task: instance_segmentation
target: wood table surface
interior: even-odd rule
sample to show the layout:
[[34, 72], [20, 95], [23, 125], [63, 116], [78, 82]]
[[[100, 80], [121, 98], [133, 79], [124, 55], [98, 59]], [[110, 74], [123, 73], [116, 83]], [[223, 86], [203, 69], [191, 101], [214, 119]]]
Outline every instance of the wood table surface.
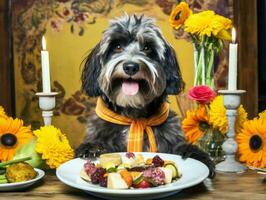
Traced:
[[[266, 200], [266, 175], [262, 175], [255, 173], [257, 172], [249, 171], [242, 174], [217, 174], [214, 180], [207, 179], [202, 183], [192, 187], [184, 190], [172, 196], [160, 200], [177, 200], [181, 199], [208, 200], [216, 200], [218, 199], [235, 200], [233, 199], [242, 200], [246, 199], [251, 200]], [[75, 189], [68, 186], [60, 182], [56, 177], [54, 172], [48, 172], [42, 181], [41, 181], [29, 189], [23, 191], [11, 192], [0, 192], [0, 199], [3, 200], [41, 200], [45, 199], [60, 200], [95, 200], [99, 199], [88, 194], [80, 190]]]

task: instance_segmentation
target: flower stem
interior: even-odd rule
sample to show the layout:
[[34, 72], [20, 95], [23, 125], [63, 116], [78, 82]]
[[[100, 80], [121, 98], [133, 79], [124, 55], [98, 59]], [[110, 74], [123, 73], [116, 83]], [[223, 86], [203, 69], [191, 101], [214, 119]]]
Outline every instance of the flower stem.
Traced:
[[201, 75], [202, 81], [202, 85], [205, 85], [206, 83], [206, 79], [205, 74], [206, 76], [205, 71], [206, 68], [205, 63], [205, 52], [204, 47], [202, 44], [201, 49], [202, 61], [201, 59], [202, 65]]
[[213, 88], [214, 85], [213, 80], [213, 73], [212, 75], [213, 70], [214, 54], [214, 50], [209, 50], [208, 57], [207, 73], [206, 82], [207, 85]]
[[31, 159], [31, 157], [24, 157], [26, 158], [15, 159], [17, 160], [12, 160], [0, 163], [0, 168], [3, 167], [7, 166], [8, 165], [20, 162], [26, 161]]

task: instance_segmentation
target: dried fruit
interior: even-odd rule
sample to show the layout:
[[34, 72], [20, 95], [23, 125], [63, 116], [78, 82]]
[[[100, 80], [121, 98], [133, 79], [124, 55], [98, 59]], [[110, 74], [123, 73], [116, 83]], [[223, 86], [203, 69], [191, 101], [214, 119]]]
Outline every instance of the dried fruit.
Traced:
[[135, 158], [135, 154], [131, 152], [127, 152], [126, 155], [127, 158]]
[[162, 167], [164, 164], [164, 160], [163, 160], [157, 155], [153, 158], [152, 163], [153, 163], [155, 167]]
[[98, 184], [101, 178], [104, 178], [105, 172], [106, 174], [106, 170], [103, 168], [97, 168], [95, 172], [91, 175], [91, 182], [94, 184]]

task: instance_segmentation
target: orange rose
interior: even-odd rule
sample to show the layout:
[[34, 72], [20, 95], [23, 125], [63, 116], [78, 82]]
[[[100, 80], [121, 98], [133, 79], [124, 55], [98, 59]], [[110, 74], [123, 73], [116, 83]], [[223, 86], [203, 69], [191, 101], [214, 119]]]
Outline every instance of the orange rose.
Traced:
[[172, 26], [177, 29], [182, 25], [183, 25], [186, 20], [192, 13], [192, 11], [189, 7], [187, 3], [183, 2], [181, 2], [173, 9], [170, 15], [169, 21], [171, 25]]

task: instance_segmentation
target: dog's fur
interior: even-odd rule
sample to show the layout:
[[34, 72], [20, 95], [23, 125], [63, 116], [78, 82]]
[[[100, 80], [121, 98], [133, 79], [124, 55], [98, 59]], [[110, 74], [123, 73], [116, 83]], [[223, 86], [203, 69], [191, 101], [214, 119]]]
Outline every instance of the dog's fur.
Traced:
[[[160, 29], [156, 26], [151, 18], [133, 15], [131, 16], [126, 15], [111, 21], [109, 28], [104, 32], [102, 40], [97, 44], [88, 57], [85, 64], [82, 75], [82, 86], [88, 95], [92, 97], [101, 96], [108, 108], [121, 115], [127, 116], [131, 118], [147, 118], [155, 114], [163, 103], [166, 102], [168, 94], [177, 94], [183, 89], [184, 85], [173, 48], [169, 45], [162, 35]], [[102, 152], [123, 152], [127, 150], [127, 139], [129, 127], [115, 124], [105, 121], [95, 115], [90, 118], [88, 128], [88, 134], [83, 142], [76, 150], [76, 157], [90, 157]], [[161, 126], [152, 127], [157, 143], [158, 152], [170, 153], [182, 155], [184, 158], [191, 157], [199, 160], [206, 164], [209, 168], [211, 178], [214, 174], [214, 166], [208, 155], [194, 146], [186, 143], [180, 127], [180, 121], [171, 110], [168, 119]], [[122, 91], [122, 85], [123, 81], [137, 82], [139, 86], [139, 90], [137, 94], [129, 96]], [[132, 75], [128, 75], [122, 66], [129, 62], [139, 65], [139, 70]], [[148, 141], [145, 134], [144, 141], [144, 151], [148, 151]]]

